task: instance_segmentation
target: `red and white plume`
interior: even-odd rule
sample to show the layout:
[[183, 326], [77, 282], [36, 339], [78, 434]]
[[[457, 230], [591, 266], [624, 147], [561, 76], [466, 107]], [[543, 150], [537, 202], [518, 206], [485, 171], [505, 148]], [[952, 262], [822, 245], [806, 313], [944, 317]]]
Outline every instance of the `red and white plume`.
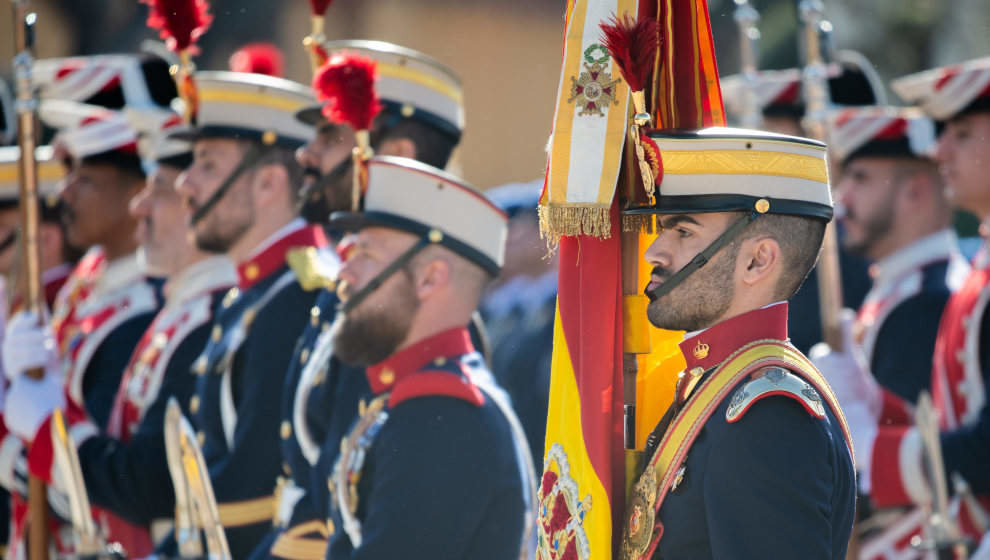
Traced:
[[356, 131], [366, 131], [370, 129], [372, 121], [381, 109], [381, 105], [374, 84], [376, 77], [376, 63], [372, 59], [349, 53], [337, 53], [318, 69], [313, 79], [312, 86], [318, 100], [325, 102], [322, 112], [329, 121], [348, 124]]

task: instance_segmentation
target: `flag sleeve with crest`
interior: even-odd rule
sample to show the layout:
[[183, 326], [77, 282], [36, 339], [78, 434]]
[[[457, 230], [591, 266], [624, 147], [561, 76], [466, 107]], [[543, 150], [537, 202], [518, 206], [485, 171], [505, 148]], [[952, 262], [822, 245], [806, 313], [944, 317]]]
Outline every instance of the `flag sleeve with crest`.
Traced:
[[[620, 542], [626, 477], [623, 443], [623, 310], [621, 242], [623, 184], [629, 174], [622, 164], [631, 114], [630, 91], [602, 43], [600, 25], [616, 14], [656, 18], [660, 25], [660, 47], [647, 94], [654, 126], [695, 128], [725, 124], [707, 8], [704, 0], [568, 0], [566, 15], [562, 65], [548, 158], [546, 182], [540, 204], [541, 226], [545, 235], [559, 246], [559, 279], [544, 463], [539, 497], [537, 558], [541, 560], [608, 560]], [[638, 426], [657, 421], [671, 401], [674, 377], [683, 365], [679, 354], [670, 359], [672, 344], [681, 333], [650, 332], [651, 352], [637, 356], [640, 373]], [[639, 249], [644, 249], [654, 237], [644, 234]]]

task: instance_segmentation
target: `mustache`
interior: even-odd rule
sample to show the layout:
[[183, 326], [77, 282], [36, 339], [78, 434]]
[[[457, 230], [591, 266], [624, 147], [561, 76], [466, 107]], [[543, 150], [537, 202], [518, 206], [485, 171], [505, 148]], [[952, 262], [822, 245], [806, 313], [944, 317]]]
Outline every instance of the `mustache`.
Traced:
[[[670, 269], [657, 265], [651, 271], [651, 277], [656, 277], [662, 282], [666, 281], [674, 273]], [[654, 291], [650, 289], [648, 284], [644, 289], [644, 294], [653, 302], [656, 298]]]

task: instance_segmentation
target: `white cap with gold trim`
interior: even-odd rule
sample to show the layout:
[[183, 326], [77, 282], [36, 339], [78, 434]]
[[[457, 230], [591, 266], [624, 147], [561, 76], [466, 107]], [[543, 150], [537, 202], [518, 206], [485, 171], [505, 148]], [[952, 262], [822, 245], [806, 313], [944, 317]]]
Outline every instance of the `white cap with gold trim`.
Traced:
[[[61, 181], [64, 177], [65, 171], [63, 164], [53, 157], [53, 150], [51, 146], [38, 146], [35, 152], [38, 169], [38, 176], [39, 180], [38, 189], [39, 196], [45, 199], [53, 199], [57, 198]], [[19, 170], [20, 148], [16, 146], [0, 147], [0, 203], [5, 202], [9, 203], [19, 200]]]
[[[375, 61], [377, 78], [375, 89], [383, 106], [385, 114], [419, 120], [449, 135], [455, 140], [459, 139], [464, 129], [465, 123], [462, 86], [459, 79], [452, 69], [423, 53], [387, 42], [364, 40], [341, 40], [324, 43], [324, 48], [331, 54], [344, 51], [355, 53]], [[300, 120], [312, 125], [321, 120], [320, 106], [312, 106], [297, 114]]]
[[497, 274], [503, 264], [508, 216], [480, 192], [458, 178], [441, 170], [411, 159], [379, 155], [368, 162], [368, 185], [364, 200], [363, 212], [334, 212], [329, 221], [330, 229], [353, 230], [374, 226], [392, 228], [427, 237], [476, 264], [493, 275]]
[[990, 57], [985, 57], [958, 64], [941, 67], [901, 77], [891, 82], [891, 88], [906, 102], [920, 105], [923, 110], [934, 119], [940, 121], [948, 120], [965, 112], [980, 110], [990, 111]]
[[747, 129], [714, 127], [692, 131], [655, 131], [647, 134], [660, 152], [660, 179], [654, 204], [626, 209], [625, 214], [657, 214], [747, 211], [755, 210], [761, 213], [797, 215], [830, 220], [833, 214], [825, 145], [815, 140]]
[[206, 71], [194, 73], [198, 99], [198, 108], [192, 129], [173, 133], [172, 138], [194, 140], [199, 138], [216, 137], [253, 140], [294, 149], [306, 142], [313, 136], [313, 129], [295, 119], [294, 115], [300, 110], [317, 102], [310, 89], [290, 80], [264, 75], [237, 72]]

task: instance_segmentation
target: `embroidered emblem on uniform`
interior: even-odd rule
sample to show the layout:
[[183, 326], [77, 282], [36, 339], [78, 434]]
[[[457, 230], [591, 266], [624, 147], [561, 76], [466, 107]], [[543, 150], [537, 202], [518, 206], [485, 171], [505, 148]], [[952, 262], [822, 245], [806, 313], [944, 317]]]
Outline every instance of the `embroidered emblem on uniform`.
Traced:
[[658, 486], [657, 474], [654, 465], [648, 464], [634, 486], [628, 509], [628, 518], [625, 530], [626, 536], [623, 540], [623, 558], [632, 557], [632, 550], [645, 550], [648, 546], [654, 532]]
[[584, 51], [585, 69], [577, 78], [571, 76], [571, 96], [567, 103], [575, 102], [580, 109], [578, 116], [592, 115], [604, 117], [603, 109], [612, 104], [618, 104], [618, 99], [615, 99], [615, 87], [619, 80], [613, 80], [610, 72], [605, 71], [611, 54], [600, 44], [593, 44]]
[[686, 465], [681, 465], [676, 472], [670, 491], [672, 492], [676, 491], [684, 479], [686, 471]]
[[356, 517], [359, 500], [357, 487], [368, 451], [378, 433], [387, 420], [390, 414], [384, 409], [390, 393], [386, 393], [377, 397], [369, 403], [350, 432], [341, 442], [341, 451], [334, 466], [329, 487], [334, 497], [334, 502], [343, 522], [343, 527], [355, 549], [361, 545], [361, 523]]
[[545, 467], [538, 497], [538, 530], [537, 556], [538, 560], [589, 559], [591, 549], [582, 523], [592, 506], [590, 493], [580, 500], [577, 483], [570, 475], [568, 458], [560, 443], [554, 443], [548, 452], [545, 461]]
[[693, 350], [693, 354], [696, 359], [702, 359], [706, 358], [709, 354], [710, 348], [708, 344], [703, 343], [699, 341]]

